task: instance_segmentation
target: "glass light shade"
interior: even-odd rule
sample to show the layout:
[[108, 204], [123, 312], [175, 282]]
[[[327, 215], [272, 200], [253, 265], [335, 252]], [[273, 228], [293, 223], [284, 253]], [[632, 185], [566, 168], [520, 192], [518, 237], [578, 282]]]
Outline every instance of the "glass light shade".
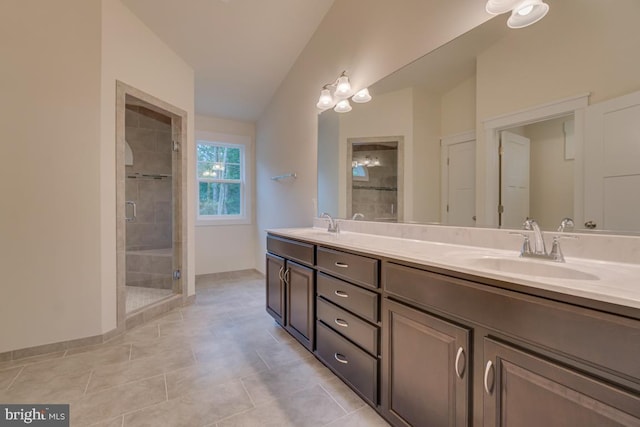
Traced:
[[543, 18], [549, 12], [549, 5], [541, 1], [543, 0], [524, 0], [514, 8], [512, 13], [507, 22], [507, 26], [514, 29], [521, 28], [534, 24]]
[[508, 12], [518, 5], [522, 0], [488, 0], [485, 8], [487, 13], [491, 14], [496, 15]]
[[339, 113], [344, 113], [348, 112], [352, 110], [352, 108], [348, 100], [344, 98], [344, 100], [339, 101], [333, 110]]
[[322, 110], [325, 110], [332, 107], [334, 104], [334, 102], [329, 89], [323, 89], [320, 96], [316, 107]]
[[352, 89], [349, 80], [347, 76], [342, 76], [338, 78], [335, 92], [335, 96], [340, 98], [344, 98], [349, 97], [352, 93]]
[[380, 160], [376, 157], [373, 161], [372, 165], [375, 166], [381, 166]]
[[369, 102], [372, 98], [370, 94], [369, 93], [368, 88], [364, 88], [356, 93], [352, 98], [353, 101], [357, 103], [364, 103]]

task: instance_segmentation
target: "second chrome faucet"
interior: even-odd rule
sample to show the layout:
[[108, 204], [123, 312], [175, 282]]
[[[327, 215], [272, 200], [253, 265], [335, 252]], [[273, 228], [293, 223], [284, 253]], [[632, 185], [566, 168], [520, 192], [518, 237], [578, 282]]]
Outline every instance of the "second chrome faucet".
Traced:
[[[551, 251], [547, 253], [544, 239], [544, 235], [541, 229], [535, 220], [531, 218], [527, 218], [523, 225], [524, 229], [533, 232], [533, 248], [528, 235], [523, 234], [524, 240], [520, 254], [521, 257], [528, 257], [551, 260], [557, 262], [565, 262], [565, 261], [559, 242], [561, 235], [554, 235]], [[558, 232], [562, 232], [566, 229], [573, 229], [573, 223], [572, 218], [564, 218], [561, 223]], [[573, 236], [565, 236], [567, 237], [578, 238]]]

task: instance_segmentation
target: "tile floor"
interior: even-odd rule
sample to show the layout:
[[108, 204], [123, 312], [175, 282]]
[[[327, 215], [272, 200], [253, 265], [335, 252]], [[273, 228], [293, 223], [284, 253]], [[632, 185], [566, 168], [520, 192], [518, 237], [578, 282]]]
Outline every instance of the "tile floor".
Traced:
[[162, 289], [133, 286], [126, 286], [126, 313], [130, 313], [138, 309], [161, 300], [174, 294], [171, 289]]
[[387, 426], [378, 415], [297, 342], [273, 322], [264, 310], [264, 278], [255, 275], [235, 280], [198, 280], [196, 304], [173, 311], [159, 319], [134, 329], [108, 343], [23, 360], [0, 363], [0, 403], [69, 403], [71, 407], [71, 426], [119, 427], [124, 426], [208, 426], [212, 427], [289, 426]]

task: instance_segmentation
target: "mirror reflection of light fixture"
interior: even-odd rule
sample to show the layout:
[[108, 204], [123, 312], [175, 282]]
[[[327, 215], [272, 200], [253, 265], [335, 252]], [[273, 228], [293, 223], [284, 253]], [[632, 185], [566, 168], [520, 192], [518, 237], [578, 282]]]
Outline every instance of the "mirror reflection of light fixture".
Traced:
[[371, 157], [367, 155], [364, 159], [358, 160], [353, 160], [352, 163], [352, 168], [363, 167], [372, 167], [381, 166], [381, 163], [378, 157], [371, 159]]
[[316, 105], [321, 112], [333, 107], [336, 112], [342, 113], [351, 111], [352, 108], [348, 101], [350, 97], [355, 103], [364, 103], [368, 102], [372, 99], [367, 88], [358, 91], [355, 95], [345, 71], [343, 71], [339, 77], [332, 83], [327, 84], [323, 86], [320, 96]]
[[540, 0], [488, 0], [485, 8], [488, 13], [496, 15], [511, 11], [511, 15], [507, 22], [507, 26], [514, 29], [521, 28], [534, 24], [543, 18], [549, 12], [549, 5]]
[[218, 173], [224, 171], [225, 168], [223, 163], [213, 163], [209, 169], [202, 172], [202, 176], [205, 177], [211, 177], [215, 178], [218, 177]]

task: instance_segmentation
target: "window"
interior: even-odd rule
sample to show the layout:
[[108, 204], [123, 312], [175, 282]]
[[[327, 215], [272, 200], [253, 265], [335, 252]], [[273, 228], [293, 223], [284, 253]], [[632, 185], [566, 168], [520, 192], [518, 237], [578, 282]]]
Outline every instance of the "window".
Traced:
[[197, 169], [198, 191], [198, 220], [235, 220], [246, 221], [247, 215], [245, 179], [245, 145], [216, 142], [197, 141]]

